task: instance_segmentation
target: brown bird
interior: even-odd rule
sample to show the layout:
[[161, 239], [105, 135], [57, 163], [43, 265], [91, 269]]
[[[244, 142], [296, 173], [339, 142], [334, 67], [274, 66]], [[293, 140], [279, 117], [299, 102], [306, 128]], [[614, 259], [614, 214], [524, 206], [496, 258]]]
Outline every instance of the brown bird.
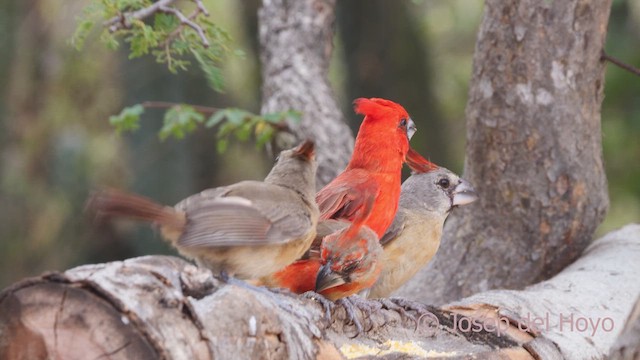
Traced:
[[383, 298], [387, 297], [410, 279], [433, 258], [439, 246], [445, 220], [453, 208], [471, 203], [478, 198], [477, 193], [469, 183], [444, 167], [424, 173], [416, 173], [409, 177], [402, 185], [399, 208], [392, 224], [380, 240], [384, 250], [382, 258], [383, 269], [375, 284], [370, 288], [369, 298]]
[[141, 196], [108, 189], [97, 193], [89, 200], [88, 208], [98, 216], [131, 218], [157, 224], [163, 236], [183, 255], [196, 260], [199, 265], [209, 268], [225, 277], [230, 275], [243, 279], [265, 276], [281, 269], [299, 258], [309, 247], [315, 236], [319, 212], [315, 200], [315, 182], [316, 162], [313, 142], [306, 141], [297, 147], [281, 152], [276, 163], [263, 182], [255, 181], [243, 181], [232, 185], [204, 190], [181, 201], [174, 207], [163, 206]]

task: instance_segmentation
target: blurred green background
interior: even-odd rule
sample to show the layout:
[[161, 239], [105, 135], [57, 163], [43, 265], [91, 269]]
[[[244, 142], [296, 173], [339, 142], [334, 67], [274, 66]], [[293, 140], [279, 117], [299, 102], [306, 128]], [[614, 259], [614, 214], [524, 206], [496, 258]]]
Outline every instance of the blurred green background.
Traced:
[[[214, 20], [232, 34], [234, 47], [247, 53], [244, 58], [230, 58], [225, 67], [226, 93], [213, 93], [196, 67], [174, 76], [150, 57], [129, 61], [125, 50], [110, 52], [93, 37], [80, 53], [68, 44], [86, 0], [5, 0], [0, 3], [0, 207], [0, 287], [47, 270], [61, 270], [81, 264], [118, 260], [145, 254], [174, 253], [151, 229], [127, 222], [93, 227], [83, 213], [84, 202], [91, 189], [109, 186], [136, 191], [169, 205], [204, 188], [242, 180], [262, 178], [271, 166], [269, 155], [256, 152], [252, 144], [232, 144], [225, 154], [217, 155], [213, 129], [199, 131], [183, 140], [160, 141], [157, 134], [162, 122], [162, 110], [144, 112], [141, 129], [134, 133], [118, 136], [108, 124], [108, 117], [133, 104], [149, 100], [181, 102], [218, 107], [235, 106], [259, 113], [260, 77], [256, 38], [258, 1], [205, 0]], [[353, 98], [374, 96], [391, 98], [405, 105], [420, 129], [411, 143], [436, 162], [458, 172], [462, 170], [465, 137], [464, 112], [476, 33], [482, 14], [482, 2], [465, 0], [431, 0], [415, 1], [353, 0], [338, 2], [334, 58], [330, 75], [337, 95], [354, 131], [360, 122], [350, 109]], [[598, 234], [640, 219], [640, 78], [608, 65], [602, 121], [604, 150], [612, 207]], [[607, 43], [607, 53], [640, 67], [640, 0], [614, 0]]]

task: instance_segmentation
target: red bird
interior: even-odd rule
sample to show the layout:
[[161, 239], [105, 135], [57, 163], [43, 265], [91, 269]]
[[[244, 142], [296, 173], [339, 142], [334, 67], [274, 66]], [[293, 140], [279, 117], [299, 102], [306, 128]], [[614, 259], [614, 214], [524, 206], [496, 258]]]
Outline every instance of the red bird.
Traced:
[[299, 260], [271, 276], [262, 279], [262, 285], [283, 287], [297, 293], [313, 291], [321, 294], [330, 300], [337, 300], [354, 294], [373, 285], [377, 279], [382, 269], [380, 261], [382, 254], [382, 248], [376, 235], [372, 230], [363, 225], [370, 217], [375, 198], [374, 187], [367, 189], [362, 189], [366, 194], [358, 196], [364, 198], [363, 205], [357, 212], [352, 223], [342, 220], [325, 220], [318, 224], [317, 235], [316, 239], [307, 253]]
[[377, 98], [355, 100], [355, 112], [365, 116], [356, 138], [353, 155], [346, 169], [331, 182], [318, 192], [316, 199], [321, 213], [320, 220], [343, 219], [352, 221], [357, 211], [363, 207], [364, 199], [358, 196], [358, 188], [368, 187], [377, 188], [371, 214], [365, 224], [381, 238], [393, 220], [398, 207], [401, 185], [401, 169], [410, 147], [409, 140], [416, 130], [415, 125], [404, 108], [393, 101]]
[[[361, 214], [365, 205], [371, 206], [370, 213], [365, 217], [359, 239], [368, 239], [372, 237], [361, 232], [371, 230], [378, 238], [384, 234], [396, 214], [401, 190], [401, 171], [403, 163], [407, 161], [412, 168], [416, 167], [423, 171], [430, 166], [436, 167], [410, 148], [409, 140], [415, 131], [415, 125], [404, 108], [398, 104], [388, 100], [376, 98], [368, 99], [361, 98], [354, 101], [356, 113], [366, 115], [356, 138], [354, 152], [346, 169], [331, 182], [318, 192], [316, 198], [320, 211], [320, 220], [317, 238], [307, 256], [269, 277], [261, 279], [262, 283], [268, 286], [287, 288], [292, 291], [298, 293], [315, 290], [332, 299], [336, 299], [351, 295], [373, 284], [360, 278], [355, 281], [348, 276], [342, 276], [346, 283], [327, 287], [316, 282], [329, 277], [339, 282], [335, 276], [329, 276], [330, 271], [336, 274], [349, 274], [354, 270], [349, 268], [352, 262], [332, 262], [331, 266], [324, 268], [324, 274], [320, 276], [320, 257], [317, 253], [323, 237], [341, 230]], [[375, 246], [365, 241], [360, 249], [350, 247], [342, 249], [338, 246], [341, 242], [323, 241], [324, 250], [323, 259], [339, 258], [352, 252], [357, 253], [361, 249], [375, 251]], [[366, 263], [355, 265], [360, 269], [365, 269]], [[312, 258], [314, 251], [316, 258]]]

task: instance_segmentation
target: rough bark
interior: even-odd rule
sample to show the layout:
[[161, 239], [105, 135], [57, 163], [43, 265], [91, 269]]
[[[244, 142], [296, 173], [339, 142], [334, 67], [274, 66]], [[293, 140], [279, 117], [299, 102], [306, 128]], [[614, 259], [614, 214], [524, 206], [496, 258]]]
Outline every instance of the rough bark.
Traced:
[[448, 222], [440, 251], [435, 260], [398, 294], [430, 302], [441, 303], [493, 288], [520, 288], [553, 275], [575, 260], [590, 242], [608, 207], [607, 185], [602, 160], [600, 110], [603, 94], [604, 65], [600, 58], [606, 31], [611, 1], [577, 0], [558, 1], [508, 0], [490, 0], [485, 2], [485, 12], [477, 40], [467, 111], [467, 144], [464, 176], [479, 190], [480, 201], [460, 209]]
[[354, 141], [352, 133], [344, 121], [328, 80], [327, 75], [332, 49], [335, 0], [302, 0], [298, 1], [276, 0], [264, 0], [263, 5], [259, 12], [259, 32], [263, 81], [262, 90], [262, 112], [282, 111], [291, 109], [301, 111], [303, 115], [300, 123], [288, 123], [296, 139], [287, 138], [285, 132], [278, 135], [280, 147], [289, 147], [295, 142], [308, 138], [315, 140], [317, 147], [318, 170], [317, 183], [318, 187], [325, 185], [344, 169], [350, 158]]
[[[75, 358], [144, 359], [204, 359], [233, 357], [239, 359], [272, 358], [295, 359], [381, 356], [391, 359], [405, 358], [558, 359], [602, 358], [614, 342], [640, 291], [640, 283], [635, 281], [640, 269], [640, 225], [631, 225], [594, 242], [579, 260], [552, 279], [520, 291], [490, 291], [438, 308], [412, 303], [432, 312], [417, 325], [399, 311], [378, 304], [378, 308], [368, 317], [357, 314], [366, 331], [355, 338], [353, 325], [345, 321], [344, 308], [335, 306], [328, 322], [316, 301], [237, 284], [222, 284], [208, 272], [177, 258], [152, 256], [111, 263], [83, 266], [61, 273], [47, 274], [18, 283], [0, 293], [0, 358], [21, 359]], [[591, 326], [585, 331], [578, 330], [578, 318], [597, 320], [608, 318], [613, 327]], [[560, 313], [574, 318], [574, 330], [559, 328]], [[546, 319], [548, 325], [532, 326], [536, 318]], [[475, 322], [476, 331], [468, 329], [468, 320]]]

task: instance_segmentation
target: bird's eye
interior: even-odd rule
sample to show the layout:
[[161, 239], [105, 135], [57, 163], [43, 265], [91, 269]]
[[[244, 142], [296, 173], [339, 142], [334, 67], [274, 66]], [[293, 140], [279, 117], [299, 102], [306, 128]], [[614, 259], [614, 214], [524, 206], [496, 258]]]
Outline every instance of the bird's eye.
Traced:
[[450, 186], [450, 182], [447, 178], [443, 178], [438, 181], [438, 185], [444, 189], [446, 189]]
[[400, 127], [406, 127], [407, 125], [407, 120], [408, 119], [405, 118], [401, 119], [400, 123]]

